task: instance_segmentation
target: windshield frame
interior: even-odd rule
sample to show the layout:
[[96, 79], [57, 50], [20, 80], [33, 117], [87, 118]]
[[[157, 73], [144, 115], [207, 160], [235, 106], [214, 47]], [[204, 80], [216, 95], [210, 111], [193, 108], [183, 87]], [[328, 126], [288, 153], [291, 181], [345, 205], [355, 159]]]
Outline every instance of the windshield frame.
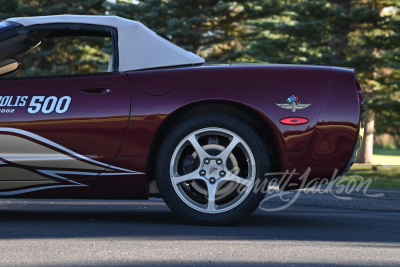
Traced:
[[5, 40], [13, 37], [17, 35], [22, 27], [23, 28], [25, 27], [21, 24], [14, 22], [3, 20], [4, 21], [0, 21], [0, 41], [4, 41]]

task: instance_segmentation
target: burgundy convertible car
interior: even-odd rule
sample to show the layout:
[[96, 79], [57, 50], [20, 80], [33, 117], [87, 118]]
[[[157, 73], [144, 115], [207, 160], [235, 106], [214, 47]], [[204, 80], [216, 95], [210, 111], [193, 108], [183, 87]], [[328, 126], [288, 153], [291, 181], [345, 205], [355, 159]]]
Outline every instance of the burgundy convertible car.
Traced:
[[[340, 177], [351, 167], [362, 135], [363, 109], [362, 93], [353, 69], [330, 67], [282, 65], [206, 65], [203, 59], [168, 42], [138, 22], [112, 16], [89, 16], [62, 15], [58, 16], [12, 18], [0, 22], [0, 198], [82, 198], [146, 199], [152, 196], [161, 196], [169, 207], [181, 218], [197, 224], [225, 224], [234, 222], [253, 212], [264, 197], [266, 191], [259, 188], [273, 177], [280, 177], [278, 184], [284, 190], [293, 190], [310, 186]], [[108, 66], [100, 62], [96, 68], [90, 67], [88, 53], [107, 60]], [[38, 62], [47, 62], [48, 70], [38, 69]], [[288, 170], [292, 175], [279, 175]]]

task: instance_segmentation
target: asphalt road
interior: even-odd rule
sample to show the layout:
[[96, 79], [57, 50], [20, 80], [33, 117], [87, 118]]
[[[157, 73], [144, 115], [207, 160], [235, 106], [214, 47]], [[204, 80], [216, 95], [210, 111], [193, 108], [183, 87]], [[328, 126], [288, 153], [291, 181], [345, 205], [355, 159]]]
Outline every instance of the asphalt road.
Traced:
[[[182, 224], [160, 199], [153, 199], [146, 201], [28, 200], [0, 199], [0, 266], [130, 266], [134, 265], [149, 266], [159, 265], [170, 266], [237, 266], [241, 265], [262, 266], [266, 264], [279, 266], [400, 266], [400, 190], [386, 190], [370, 189], [366, 192], [344, 192], [324, 189], [316, 192], [304, 191], [299, 195], [292, 194], [284, 195], [272, 194], [251, 217], [233, 226], [219, 227], [208, 227]], [[296, 201], [283, 210], [279, 210], [290, 202], [295, 197]]]

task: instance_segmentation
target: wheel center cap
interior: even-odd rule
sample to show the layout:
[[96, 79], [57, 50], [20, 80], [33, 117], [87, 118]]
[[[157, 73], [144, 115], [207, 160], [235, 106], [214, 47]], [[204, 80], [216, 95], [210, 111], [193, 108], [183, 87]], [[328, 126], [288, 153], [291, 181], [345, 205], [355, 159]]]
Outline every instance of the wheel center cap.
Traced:
[[202, 169], [202, 173], [203, 173], [205, 178], [209, 180], [211, 179], [212, 180], [215, 182], [215, 180], [225, 176], [226, 172], [225, 173], [223, 165], [219, 159], [211, 159], [203, 163]]

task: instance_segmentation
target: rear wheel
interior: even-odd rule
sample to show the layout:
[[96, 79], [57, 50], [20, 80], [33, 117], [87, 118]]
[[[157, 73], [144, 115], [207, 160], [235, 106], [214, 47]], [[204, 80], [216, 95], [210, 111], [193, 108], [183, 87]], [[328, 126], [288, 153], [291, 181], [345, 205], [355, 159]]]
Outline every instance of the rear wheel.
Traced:
[[210, 224], [215, 225], [232, 223], [244, 217], [254, 211], [264, 196], [267, 183], [263, 175], [270, 170], [268, 155], [263, 142], [256, 132], [244, 122], [232, 116], [212, 113], [195, 116], [185, 121], [181, 121], [166, 137], [159, 150], [156, 168], [157, 185], [163, 198], [169, 207], [177, 214], [184, 219], [197, 224]]

